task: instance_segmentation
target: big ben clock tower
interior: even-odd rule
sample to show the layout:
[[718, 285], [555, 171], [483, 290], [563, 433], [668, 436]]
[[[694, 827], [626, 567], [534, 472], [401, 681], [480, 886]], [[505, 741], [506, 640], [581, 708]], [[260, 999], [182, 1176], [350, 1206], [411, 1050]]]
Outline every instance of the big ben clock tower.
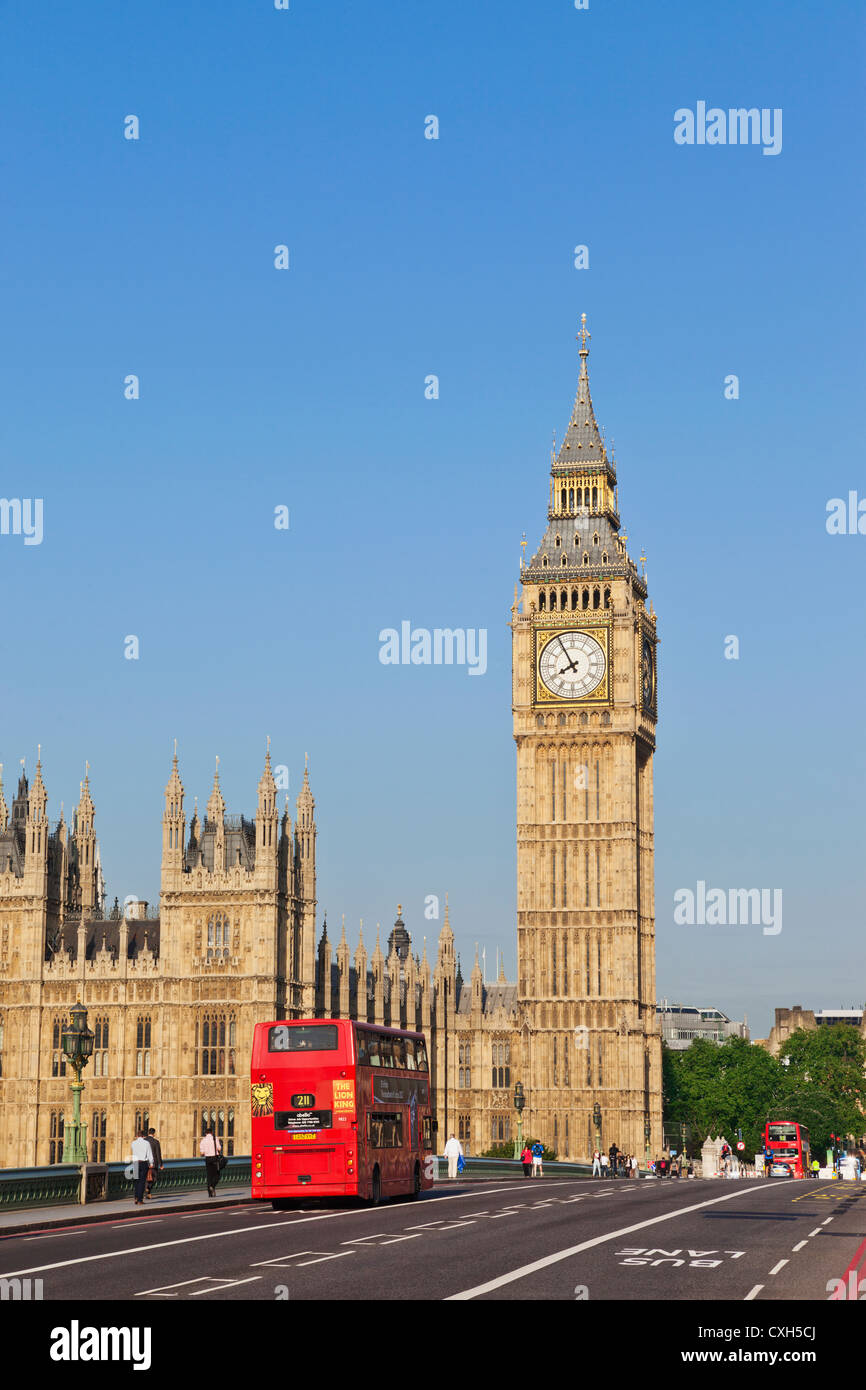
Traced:
[[615, 469], [595, 420], [588, 381], [588, 335], [584, 314], [579, 335], [580, 371], [574, 409], [558, 455], [552, 456], [547, 530], [528, 564], [521, 562], [521, 594], [512, 611], [514, 735], [517, 749], [518, 982], [523, 1080], [527, 1093], [528, 1129], [564, 1156], [587, 1156], [598, 1143], [597, 1110], [601, 1111], [601, 1141], [644, 1159], [648, 1147], [654, 1152], [662, 1145], [660, 1032], [656, 1021], [654, 939], [653, 759], [657, 713], [656, 623], [642, 575], [628, 555], [618, 513]]

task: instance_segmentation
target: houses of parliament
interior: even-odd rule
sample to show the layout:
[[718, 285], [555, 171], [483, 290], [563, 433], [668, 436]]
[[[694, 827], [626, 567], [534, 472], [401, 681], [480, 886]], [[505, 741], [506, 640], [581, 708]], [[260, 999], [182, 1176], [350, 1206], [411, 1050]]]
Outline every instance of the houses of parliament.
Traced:
[[287, 804], [281, 811], [268, 750], [258, 784], [255, 816], [227, 814], [217, 772], [203, 818], [184, 812], [186, 795], [176, 754], [165, 789], [159, 911], [133, 899], [107, 913], [89, 773], [70, 824], [50, 820], [41, 756], [31, 782], [22, 770], [9, 806], [0, 779], [0, 1167], [60, 1163], [64, 1123], [72, 1106], [60, 1032], [74, 1003], [85, 1004], [95, 1041], [81, 1104], [93, 1161], [123, 1160], [137, 1127], [155, 1126], [166, 1158], [195, 1155], [202, 1132], [213, 1123], [229, 1153], [250, 1153], [249, 1059], [255, 1022], [280, 1017], [358, 1018], [426, 1033], [440, 1146], [452, 1131], [473, 1154], [515, 1138], [514, 1086], [520, 1080], [526, 1096], [524, 1130], [564, 1157], [585, 1158], [597, 1143], [592, 1108], [601, 1107], [603, 1142], [637, 1154], [661, 1145], [661, 1040], [656, 1018], [653, 876], [653, 762], [657, 708], [656, 622], [643, 575], [629, 556], [621, 533], [615, 468], [595, 419], [588, 378], [589, 335], [582, 319], [577, 390], [567, 430], [551, 460], [546, 530], [530, 560], [522, 559], [511, 612], [513, 729], [517, 764], [517, 981], [485, 980], [478, 959], [464, 980], [447, 903], [434, 959], [418, 953], [400, 910], [383, 947], [317, 925], [316, 807], [306, 769], [292, 821]]

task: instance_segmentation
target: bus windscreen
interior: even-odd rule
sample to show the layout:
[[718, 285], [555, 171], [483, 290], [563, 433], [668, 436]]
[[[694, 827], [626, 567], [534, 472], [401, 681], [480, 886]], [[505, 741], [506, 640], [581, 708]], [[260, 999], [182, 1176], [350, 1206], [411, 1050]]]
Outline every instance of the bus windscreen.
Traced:
[[336, 1026], [327, 1025], [317, 1026], [302, 1026], [276, 1025], [268, 1030], [268, 1052], [338, 1051], [338, 1031]]

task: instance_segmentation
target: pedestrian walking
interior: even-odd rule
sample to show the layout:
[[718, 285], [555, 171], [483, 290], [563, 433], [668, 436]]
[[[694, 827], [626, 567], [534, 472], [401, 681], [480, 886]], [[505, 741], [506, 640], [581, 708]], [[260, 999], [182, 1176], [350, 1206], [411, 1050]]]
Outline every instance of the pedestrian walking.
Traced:
[[543, 1176], [542, 1162], [544, 1149], [541, 1141], [536, 1141], [532, 1147], [532, 1176]]
[[597, 1149], [593, 1151], [592, 1160], [592, 1177], [602, 1177], [601, 1160], [601, 1154]]
[[215, 1197], [215, 1189], [220, 1177], [221, 1170], [225, 1165], [225, 1161], [221, 1158], [222, 1146], [213, 1126], [211, 1126], [200, 1142], [200, 1154], [205, 1158], [208, 1193], [210, 1197]]
[[631, 1156], [631, 1177], [637, 1180], [639, 1167], [637, 1157], [634, 1155]]
[[602, 1178], [605, 1179], [609, 1176], [609, 1159], [607, 1153], [602, 1152], [600, 1157], [601, 1173]]
[[153, 1162], [153, 1151], [143, 1126], [137, 1134], [131, 1145], [131, 1161], [133, 1169], [134, 1186], [134, 1204], [143, 1206], [143, 1197], [149, 1169]]
[[521, 1160], [523, 1167], [524, 1176], [528, 1179], [531, 1175], [532, 1167], [532, 1153], [527, 1142], [524, 1146], [521, 1156]]
[[458, 1161], [463, 1155], [462, 1145], [452, 1132], [446, 1144], [444, 1150], [444, 1154], [448, 1162], [448, 1175], [449, 1179], [456, 1179], [458, 1175]]
[[610, 1147], [608, 1152], [609, 1156], [611, 1173], [612, 1178], [616, 1180], [617, 1172], [617, 1161], [619, 1153], [618, 1147], [614, 1142]]
[[162, 1160], [161, 1147], [154, 1128], [150, 1127], [147, 1135], [153, 1154], [153, 1160], [148, 1172], [146, 1187], [146, 1198], [151, 1198], [153, 1188], [164, 1165]]

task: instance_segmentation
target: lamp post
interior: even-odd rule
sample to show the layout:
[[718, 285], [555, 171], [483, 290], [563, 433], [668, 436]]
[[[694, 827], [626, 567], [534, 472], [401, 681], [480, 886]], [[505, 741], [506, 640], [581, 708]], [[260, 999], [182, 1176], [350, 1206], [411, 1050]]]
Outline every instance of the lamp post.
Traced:
[[601, 1108], [599, 1102], [594, 1102], [592, 1116], [596, 1133], [596, 1148], [601, 1155], [601, 1136], [602, 1114]]
[[650, 1172], [650, 1148], [651, 1126], [648, 1114], [645, 1117], [644, 1130], [646, 1161], [646, 1171]]
[[522, 1113], [526, 1102], [522, 1084], [519, 1080], [515, 1085], [514, 1099], [513, 1103], [518, 1115], [517, 1134], [515, 1141], [513, 1156], [515, 1160], [519, 1159], [522, 1151], [523, 1141], [523, 1126]]
[[86, 1135], [86, 1124], [82, 1124], [80, 1104], [83, 1087], [81, 1074], [93, 1052], [94, 1034], [87, 1026], [87, 1009], [79, 1003], [71, 1011], [71, 1022], [64, 1027], [61, 1036], [62, 1048], [75, 1075], [75, 1081], [71, 1083], [73, 1098], [73, 1120], [71, 1125], [64, 1128], [63, 1163], [82, 1164], [87, 1163]]
[[681, 1122], [680, 1128], [681, 1136], [680, 1159], [680, 1163], [682, 1166], [682, 1162], [685, 1157], [686, 1131], [686, 1122]]

